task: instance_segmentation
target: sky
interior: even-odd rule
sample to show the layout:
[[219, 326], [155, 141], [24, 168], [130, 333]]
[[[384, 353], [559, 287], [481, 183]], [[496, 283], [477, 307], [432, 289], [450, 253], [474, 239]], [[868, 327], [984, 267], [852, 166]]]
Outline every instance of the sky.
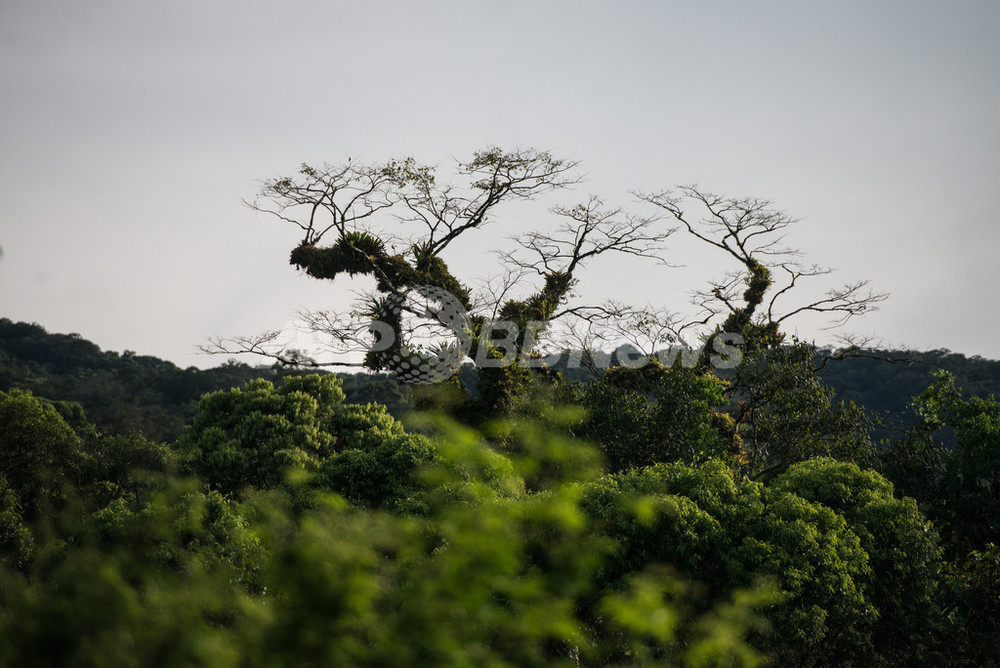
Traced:
[[[850, 323], [848, 330], [918, 350], [941, 348], [1000, 360], [1000, 310], [991, 289], [999, 284], [1000, 86], [1000, 2], [567, 2], [182, 2], [4, 0], [0, 16], [0, 317], [39, 323], [51, 332], [76, 333], [109, 350], [129, 350], [204, 369], [224, 360], [197, 352], [209, 337], [251, 334], [292, 324], [299, 309], [347, 308], [356, 284], [310, 280], [287, 264], [300, 230], [247, 208], [262, 179], [292, 174], [301, 164], [410, 157], [443, 165], [489, 146], [543, 149], [580, 164], [583, 184], [535, 207], [511, 206], [446, 261], [463, 279], [500, 269], [492, 251], [507, 244], [510, 233], [555, 224], [546, 206], [577, 203], [596, 193], [612, 205], [639, 208], [631, 193], [694, 183], [722, 195], [763, 197], [799, 221], [786, 238], [808, 262], [838, 268], [816, 291], [862, 278], [891, 296], [877, 312]], [[667, 248], [673, 269], [621, 258], [600, 258], [586, 267], [577, 289], [582, 301], [606, 298], [683, 310], [690, 293], [729, 268], [724, 258], [675, 234]], [[801, 338], [827, 343], [832, 334], [807, 320], [790, 328]]]

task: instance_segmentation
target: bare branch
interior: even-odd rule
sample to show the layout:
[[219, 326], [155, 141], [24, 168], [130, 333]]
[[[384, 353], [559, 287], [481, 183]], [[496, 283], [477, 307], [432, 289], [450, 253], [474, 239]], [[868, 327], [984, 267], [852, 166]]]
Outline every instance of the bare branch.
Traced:
[[[349, 160], [346, 164], [337, 166], [325, 165], [318, 167], [303, 164], [296, 176], [262, 180], [259, 193], [253, 201], [246, 204], [255, 210], [268, 214], [295, 225], [305, 232], [302, 244], [318, 244], [325, 234], [334, 229], [341, 235], [359, 228], [359, 223], [399, 201], [399, 195], [393, 190], [394, 174], [381, 166], [357, 164]], [[327, 217], [321, 221], [321, 214]]]
[[[724, 251], [742, 263], [763, 256], [787, 257], [797, 255], [798, 251], [781, 245], [786, 228], [797, 221], [780, 211], [772, 209], [770, 201], [756, 198], [725, 198], [699, 189], [697, 184], [677, 187], [678, 195], [668, 189], [657, 193], [634, 193], [639, 199], [665, 211], [692, 235], [700, 240]], [[686, 201], [694, 203], [702, 212], [691, 215], [686, 212], [684, 206]]]
[[865, 314], [879, 309], [877, 305], [888, 298], [888, 294], [876, 292], [869, 287], [870, 281], [860, 281], [829, 290], [825, 297], [798, 307], [772, 320], [780, 324], [787, 319], [803, 312], [830, 313], [838, 315], [832, 324], [824, 329], [830, 329], [843, 325], [853, 317]]
[[212, 355], [239, 355], [250, 354], [271, 359], [283, 365], [314, 368], [331, 367], [363, 367], [362, 362], [334, 361], [319, 362], [306, 355], [301, 351], [286, 347], [279, 342], [284, 333], [279, 330], [271, 330], [255, 335], [230, 337], [232, 338], [212, 337], [207, 344], [197, 347], [201, 352]]
[[543, 274], [557, 272], [571, 274], [585, 261], [600, 254], [612, 252], [654, 259], [666, 264], [660, 257], [664, 242], [675, 229], [656, 229], [657, 217], [642, 217], [624, 211], [620, 208], [607, 209], [599, 198], [593, 196], [585, 203], [570, 207], [556, 207], [551, 211], [566, 220], [551, 232], [531, 231], [514, 239], [518, 250], [499, 252], [501, 260], [510, 266]]
[[459, 194], [451, 187], [433, 189], [433, 179], [415, 179], [412, 190], [402, 199], [412, 214], [406, 220], [422, 222], [428, 228], [428, 235], [424, 242], [430, 252], [438, 254], [463, 233], [486, 224], [490, 213], [498, 204], [509, 199], [527, 199], [548, 191], [579, 183], [579, 178], [569, 174], [579, 163], [556, 159], [546, 152], [533, 149], [506, 151], [491, 146], [487, 150], [475, 153], [471, 161], [458, 163], [458, 174], [470, 180], [468, 194]]
[[488, 313], [487, 319], [494, 320], [498, 318], [500, 309], [505, 301], [510, 299], [514, 291], [523, 284], [527, 272], [523, 269], [515, 267], [507, 267], [501, 274], [488, 277], [480, 280], [480, 290], [472, 304], [474, 310], [485, 315]]
[[831, 269], [814, 266], [805, 269], [793, 264], [788, 263], [784, 263], [778, 266], [787, 275], [788, 281], [786, 285], [774, 292], [768, 306], [767, 314], [769, 321], [774, 321], [775, 305], [780, 297], [794, 288], [798, 280], [803, 277], [809, 277], [823, 275], [831, 273]]
[[841, 361], [853, 358], [872, 359], [894, 364], [899, 363], [912, 364], [914, 361], [906, 348], [899, 346], [895, 347], [887, 346], [883, 340], [873, 335], [846, 334], [837, 336], [838, 347], [828, 351], [820, 351], [820, 364], [814, 368], [818, 371], [825, 367], [830, 361]]
[[654, 193], [635, 193], [640, 200], [665, 211], [695, 238], [726, 253], [740, 264], [740, 271], [727, 273], [722, 280], [712, 281], [707, 289], [695, 293], [695, 303], [705, 310], [728, 314], [721, 326], [727, 331], [742, 332], [753, 325], [759, 326], [769, 346], [781, 342], [777, 327], [790, 318], [808, 312], [836, 315], [831, 327], [839, 327], [855, 316], [874, 310], [888, 295], [871, 290], [867, 281], [861, 281], [826, 291], [825, 296], [779, 313], [778, 303], [798, 287], [801, 280], [831, 273], [829, 269], [817, 266], [805, 267], [794, 261], [799, 252], [783, 244], [788, 227], [798, 221], [773, 208], [770, 201], [757, 198], [725, 198], [690, 185]]
[[593, 344], [599, 342], [616, 348], [623, 344], [629, 344], [644, 355], [652, 355], [665, 346], [686, 345], [685, 331], [706, 324], [711, 315], [706, 316], [699, 320], [685, 319], [679, 314], [664, 308], [644, 307], [635, 307], [613, 301], [609, 301], [599, 305], [574, 307], [565, 309], [553, 317], [566, 319], [568, 330], [574, 334], [573, 340], [577, 342], [585, 340]]
[[[491, 146], [456, 164], [449, 183], [438, 182], [437, 167], [419, 164], [410, 158], [378, 165], [303, 166], [296, 176], [265, 181], [251, 207], [300, 228], [305, 238], [291, 254], [291, 263], [316, 278], [372, 276], [377, 288], [351, 313], [308, 312], [300, 314], [304, 331], [323, 336], [325, 351], [339, 356], [368, 349], [372, 338], [371, 322], [384, 302], [423, 284], [451, 292], [466, 310], [485, 320], [501, 318], [541, 331], [556, 321], [567, 323], [569, 333], [589, 345], [625, 341], [652, 354], [657, 346], [720, 330], [755, 337], [762, 346], [782, 345], [781, 324], [808, 311], [834, 317], [833, 327], [876, 308], [887, 296], [872, 290], [867, 281], [849, 283], [796, 306], [789, 300], [807, 280], [830, 273], [828, 269], [796, 263], [797, 251], [785, 245], [785, 236], [794, 220], [762, 198], [726, 198], [690, 185], [655, 193], [636, 193], [639, 200], [656, 208], [649, 216], [607, 206], [595, 196], [576, 206], [551, 208], [558, 221], [552, 228], [531, 230], [513, 239], [513, 248], [497, 253], [506, 272], [485, 281], [476, 295], [450, 271], [441, 254], [460, 236], [488, 224], [501, 203], [526, 199], [580, 182], [573, 172], [578, 163], [555, 159], [547, 152], [530, 149], [506, 151]], [[692, 295], [696, 315], [685, 318], [665, 308], [637, 308], [610, 301], [599, 306], [568, 305], [578, 273], [591, 259], [606, 253], [618, 253], [671, 266], [662, 258], [666, 240], [680, 228], [690, 237], [721, 251], [737, 266]], [[274, 334], [215, 341], [215, 354], [250, 352], [288, 363], [295, 360]], [[396, 345], [435, 337], [434, 319], [421, 318], [420, 306], [407, 306], [414, 318], [391, 319]], [[549, 331], [544, 342], [522, 336], [517, 346], [551, 346], [560, 336]], [[321, 248], [316, 245], [327, 235], [337, 237], [334, 243]], [[534, 281], [535, 291], [524, 297], [523, 286]], [[332, 366], [358, 366], [351, 362], [337, 362]]]

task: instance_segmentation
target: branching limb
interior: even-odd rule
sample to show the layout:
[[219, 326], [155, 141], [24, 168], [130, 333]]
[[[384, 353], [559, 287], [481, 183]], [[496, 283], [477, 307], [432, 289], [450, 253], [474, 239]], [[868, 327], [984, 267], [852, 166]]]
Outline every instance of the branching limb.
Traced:
[[522, 286], [528, 272], [518, 267], [506, 267], [501, 274], [488, 277], [479, 281], [479, 290], [472, 302], [474, 311], [481, 314], [489, 320], [495, 320], [499, 318], [499, 313], [504, 303], [511, 300], [515, 291]]
[[313, 368], [334, 367], [362, 367], [363, 363], [338, 360], [328, 361], [316, 361], [300, 350], [286, 347], [282, 340], [285, 334], [279, 330], [269, 330], [259, 334], [227, 338], [219, 337], [211, 337], [208, 344], [198, 347], [201, 352], [212, 355], [240, 355], [251, 354], [270, 359], [283, 365]]
[[840, 327], [855, 316], [875, 310], [888, 295], [873, 290], [867, 281], [860, 281], [828, 290], [823, 297], [779, 311], [778, 303], [798, 288], [801, 280], [828, 274], [831, 270], [816, 266], [804, 267], [793, 260], [800, 252], [783, 244], [788, 227], [798, 221], [773, 208], [770, 201], [756, 198], [725, 198], [690, 185], [654, 193], [636, 193], [639, 199], [665, 212], [693, 237], [726, 253], [741, 265], [740, 270], [710, 284], [708, 289], [695, 293], [696, 302], [703, 307], [728, 313], [720, 328], [727, 331], [753, 335], [761, 345], [770, 346], [781, 344], [780, 326], [793, 317], [807, 312], [833, 315], [834, 319], [829, 328]]
[[394, 174], [383, 166], [358, 164], [349, 160], [346, 164], [337, 166], [325, 165], [318, 167], [303, 164], [295, 176], [263, 180], [258, 195], [252, 202], [245, 202], [254, 210], [268, 214], [299, 227], [304, 233], [302, 244], [316, 245], [330, 230], [336, 230], [339, 236], [358, 229], [359, 224], [379, 212], [392, 206], [401, 199], [394, 186]]
[[853, 317], [865, 314], [878, 309], [877, 305], [888, 298], [888, 294], [874, 291], [870, 286], [870, 281], [858, 281], [838, 288], [830, 289], [823, 298], [798, 307], [772, 320], [779, 324], [796, 315], [806, 312], [836, 314], [832, 325], [824, 329], [830, 329], [843, 325]]
[[[692, 235], [700, 240], [726, 252], [742, 263], [765, 256], [778, 256], [785, 257], [797, 255], [798, 251], [782, 246], [785, 228], [797, 221], [779, 210], [771, 209], [771, 201], [755, 198], [726, 198], [699, 189], [697, 185], [678, 186], [677, 193], [667, 190], [656, 193], [635, 192], [638, 198], [665, 211]], [[690, 214], [685, 211], [685, 204], [690, 202], [701, 209], [701, 213]]]
[[609, 210], [598, 197], [591, 197], [587, 202], [573, 207], [555, 207], [552, 212], [566, 220], [551, 232], [532, 231], [514, 239], [517, 250], [500, 253], [501, 260], [508, 265], [544, 275], [557, 272], [571, 275], [585, 261], [598, 255], [611, 252], [654, 259], [665, 265], [660, 255], [665, 241], [675, 229], [657, 229], [658, 217], [641, 217], [618, 208]]
[[819, 363], [814, 370], [819, 371], [832, 361], [841, 361], [852, 358], [873, 359], [893, 364], [900, 363], [912, 364], [914, 361], [905, 348], [888, 346], [882, 339], [871, 335], [845, 334], [836, 337], [838, 345], [834, 350], [819, 350]]
[[412, 215], [408, 219], [422, 222], [429, 230], [423, 246], [432, 254], [439, 254], [453, 241], [468, 230], [480, 227], [488, 222], [488, 216], [497, 205], [509, 199], [529, 199], [550, 190], [567, 187], [579, 182], [579, 178], [570, 173], [579, 163], [557, 159], [547, 152], [530, 149], [507, 151], [493, 147], [475, 153], [471, 161], [458, 163], [458, 175], [469, 180], [467, 194], [461, 194], [453, 187], [436, 188], [432, 176], [420, 175], [411, 181], [412, 189], [402, 199]]

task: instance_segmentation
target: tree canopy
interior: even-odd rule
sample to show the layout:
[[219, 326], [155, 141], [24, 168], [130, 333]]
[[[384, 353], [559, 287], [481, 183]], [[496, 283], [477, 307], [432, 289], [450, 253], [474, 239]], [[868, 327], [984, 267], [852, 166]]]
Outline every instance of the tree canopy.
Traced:
[[[379, 164], [303, 165], [296, 175], [264, 180], [251, 207], [299, 229], [302, 237], [289, 256], [291, 264], [317, 280], [342, 280], [364, 275], [374, 280], [375, 288], [350, 314], [324, 311], [304, 314], [306, 328], [328, 335], [332, 352], [366, 351], [363, 364], [373, 370], [390, 370], [408, 382], [441, 382], [457, 376], [462, 359], [471, 359], [478, 368], [478, 387], [470, 414], [489, 417], [507, 409], [513, 397], [546, 374], [537, 372], [542, 354], [575, 340], [582, 345], [640, 332], [649, 339], [649, 354], [694, 336], [704, 339], [705, 352], [697, 363], [706, 370], [716, 352], [741, 353], [731, 341], [757, 353], [783, 344], [782, 324], [806, 312], [830, 315], [838, 325], [876, 308], [885, 297], [862, 280], [795, 303], [802, 282], [830, 273], [828, 268], [800, 265], [797, 251], [783, 244], [787, 229], [797, 222], [761, 198], [726, 198], [694, 186], [635, 195], [648, 214], [608, 206], [595, 195], [578, 204], [551, 208], [557, 223], [514, 236], [509, 248], [497, 251], [501, 276], [477, 292], [469, 279], [453, 274], [445, 257], [457, 238], [470, 237], [495, 218], [503, 202], [531, 199], [578, 184], [577, 164], [535, 149], [505, 150], [491, 146], [455, 163], [452, 175], [441, 176], [441, 169], [408, 157]], [[669, 265], [666, 242], [677, 231], [721, 252], [737, 267], [695, 294], [694, 313], [631, 306], [612, 300], [597, 305], [572, 291], [580, 272], [600, 255], [625, 254]], [[215, 341], [205, 349], [219, 353], [255, 353], [286, 363], [312, 366], [353, 364], [342, 357], [321, 361], [282, 348], [279, 330]], [[555, 322], [565, 323], [561, 333], [554, 331]]]
[[[520, 235], [499, 257], [510, 271], [485, 301], [445, 264], [445, 254], [499, 213], [501, 203], [563, 190], [576, 181], [575, 164], [538, 151], [489, 149], [457, 163], [453, 181], [409, 158], [376, 165], [304, 166], [296, 176], [265, 181], [254, 207], [300, 229], [290, 262], [312, 277], [340, 282], [365, 275], [376, 285], [360, 314], [308, 314], [308, 323], [342, 343], [369, 343], [364, 365], [395, 372], [396, 379], [309, 372], [323, 363], [275, 346], [275, 333], [216, 344], [270, 356], [277, 365], [259, 370], [231, 363], [205, 374], [134, 354], [106, 353], [76, 336], [49, 335], [37, 326], [0, 320], [0, 595], [0, 664], [5, 665], [565, 665], [984, 665], [992, 663], [1000, 634], [998, 524], [1000, 508], [1000, 405], [994, 397], [967, 396], [945, 371], [918, 389], [903, 429], [873, 440], [881, 417], [842, 397], [822, 380], [832, 361], [870, 350], [820, 351], [783, 330], [795, 315], [813, 311], [844, 322], [875, 307], [884, 298], [860, 281], [796, 303], [792, 293], [827, 270], [801, 265], [782, 239], [794, 221], [765, 200], [721, 197], [692, 186], [636, 196], [649, 215], [608, 207], [597, 198], [553, 211], [559, 224]], [[664, 260], [662, 243], [675, 232], [715, 250], [736, 268], [695, 295], [695, 315], [617, 303], [589, 304], [572, 290], [579, 270], [605, 252]], [[575, 356], [587, 373], [563, 375], [569, 364], [540, 364], [558, 318], [577, 319]], [[629, 342], [604, 359], [597, 347], [618, 334]], [[695, 333], [704, 340], [700, 350], [677, 347]], [[429, 345], [445, 329], [454, 340]]]

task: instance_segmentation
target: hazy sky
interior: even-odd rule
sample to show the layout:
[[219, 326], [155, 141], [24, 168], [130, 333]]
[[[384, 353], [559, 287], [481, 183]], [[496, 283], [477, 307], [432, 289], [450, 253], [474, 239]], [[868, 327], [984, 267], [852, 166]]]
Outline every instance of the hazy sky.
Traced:
[[[879, 312], [853, 323], [852, 329], [917, 349], [942, 348], [1000, 359], [1000, 314], [993, 291], [1000, 277], [994, 256], [1000, 248], [1000, 3], [994, 2], [363, 2], [37, 2], [5, 0], [0, 15], [0, 316], [40, 323], [53, 332], [76, 332], [108, 349], [136, 351], [203, 368], [221, 362], [194, 352], [211, 335], [247, 334], [291, 323], [297, 310], [346, 304], [351, 285], [319, 282], [296, 273], [286, 262], [299, 230], [253, 213], [240, 202], [254, 195], [258, 179], [292, 173], [300, 163], [406, 156], [443, 163], [487, 146], [538, 147], [580, 162], [588, 181], [557, 199], [570, 205], [595, 192], [614, 204], [630, 205], [630, 192], [693, 182], [721, 194], [763, 196], [802, 221], [787, 238], [810, 261], [839, 268], [832, 282], [866, 278], [892, 295]], [[675, 270], [611, 260], [592, 263], [583, 275], [579, 293], [682, 309], [687, 293], [731, 266], [678, 237], [670, 248]], [[496, 268], [487, 252], [513, 230], [552, 222], [543, 212], [512, 207], [450, 262], [462, 278]], [[800, 337], [827, 337], [803, 322]]]

